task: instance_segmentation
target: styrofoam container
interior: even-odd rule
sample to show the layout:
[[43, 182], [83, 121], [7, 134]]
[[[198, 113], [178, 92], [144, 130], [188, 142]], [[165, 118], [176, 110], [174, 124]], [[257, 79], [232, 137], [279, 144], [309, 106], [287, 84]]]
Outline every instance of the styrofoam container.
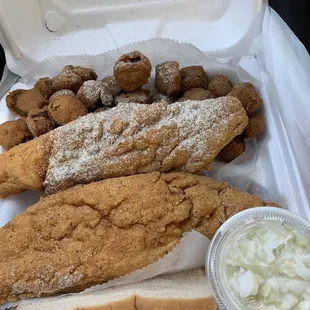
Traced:
[[[131, 43], [162, 37], [193, 44], [204, 53], [218, 59], [216, 67], [221, 68], [221, 62], [227, 63], [227, 68], [234, 68], [239, 78], [245, 81], [255, 81], [255, 85], [264, 101], [262, 112], [266, 121], [266, 129], [263, 137], [257, 140], [259, 150], [254, 169], [248, 169], [247, 163], [229, 166], [239, 178], [227, 178], [234, 185], [247, 184], [246, 189], [251, 193], [259, 195], [267, 202], [274, 202], [310, 220], [310, 210], [308, 200], [310, 196], [310, 182], [307, 178], [307, 174], [310, 169], [310, 139], [310, 128], [309, 123], [310, 107], [306, 99], [310, 92], [306, 90], [310, 83], [310, 62], [300, 43], [287, 27], [268, 7], [265, 0], [94, 0], [90, 1], [78, 0], [2, 0], [0, 7], [0, 41], [5, 50], [8, 68], [17, 75], [24, 76], [30, 71], [35, 72], [36, 68], [50, 76], [57, 68], [44, 68], [44, 60], [56, 56], [72, 56], [78, 63], [82, 63], [91, 56], [110, 51], [115, 57], [114, 49], [124, 46], [123, 51], [128, 51], [132, 49]], [[11, 220], [14, 216], [39, 199], [40, 193], [26, 192], [0, 201], [0, 226]], [[165, 50], [156, 44], [153, 53], [171, 59], [180, 58], [183, 48], [194, 49], [185, 45], [180, 45], [181, 50], [171, 55], [165, 55]], [[4, 95], [0, 104], [0, 123], [18, 117], [6, 109]], [[11, 74], [6, 74], [7, 78], [0, 85], [0, 96], [16, 78]], [[21, 88], [32, 85], [25, 85], [23, 79], [13, 85], [11, 89]], [[301, 59], [305, 62], [292, 70], [292, 66]], [[297, 98], [302, 111], [295, 108], [294, 98]], [[147, 42], [143, 45], [148, 50]], [[200, 57], [200, 50], [195, 50]]]
[[[259, 154], [254, 171], [246, 176], [251, 184], [248, 191], [261, 196], [267, 201], [274, 201], [310, 220], [310, 210], [305, 189], [301, 180], [300, 171], [301, 164], [292, 148], [291, 139], [280, 111], [281, 104], [272, 79], [264, 67], [263, 60], [252, 53], [253, 49], [261, 32], [267, 9], [265, 1], [259, 0], [136, 0], [95, 0], [91, 1], [75, 0], [3, 0], [0, 7], [0, 24], [2, 32], [0, 39], [4, 47], [9, 69], [21, 76], [32, 70], [43, 60], [55, 56], [91, 54], [95, 55], [134, 42], [146, 40], [157, 37], [163, 37], [193, 44], [205, 53], [225, 61], [230, 60], [236, 62], [240, 59], [240, 69], [245, 67], [258, 81], [257, 86], [264, 101], [263, 113], [266, 120], [266, 128], [264, 136], [258, 140]], [[38, 194], [29, 195], [24, 193], [19, 196], [21, 207], [5, 219], [0, 217], [2, 225], [15, 214], [22, 211], [26, 206], [38, 199]], [[8, 215], [12, 197], [0, 202], [0, 212], [5, 209]], [[0, 122], [17, 117], [7, 111], [0, 115]], [[13, 88], [19, 88], [17, 83]]]
[[90, 1], [78, 0], [2, 0], [0, 8], [0, 24], [3, 34], [0, 40], [5, 50], [8, 64], [11, 71], [22, 76], [37, 63], [49, 57], [56, 55], [83, 54], [96, 54], [113, 49], [133, 42], [151, 39], [157, 37], [163, 37], [193, 44], [206, 53], [220, 56], [243, 55], [249, 53], [249, 48], [253, 39], [260, 31], [264, 11], [263, 0], [126, 0], [94, 0]]

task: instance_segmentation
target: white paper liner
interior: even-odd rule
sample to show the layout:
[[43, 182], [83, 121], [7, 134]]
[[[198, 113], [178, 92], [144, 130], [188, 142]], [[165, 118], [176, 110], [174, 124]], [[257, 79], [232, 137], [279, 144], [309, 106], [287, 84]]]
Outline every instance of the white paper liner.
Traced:
[[[38, 65], [35, 69], [28, 73], [12, 89], [21, 88], [31, 88], [39, 77], [47, 76], [52, 77], [58, 74], [64, 66], [69, 64], [90, 67], [94, 68], [100, 79], [105, 76], [112, 75], [114, 64], [120, 55], [137, 49], [150, 59], [153, 69], [152, 74], [148, 87], [153, 89], [154, 67], [163, 61], [172, 60], [178, 61], [181, 67], [193, 65], [202, 65], [210, 76], [222, 74], [228, 77], [234, 84], [243, 81], [251, 81], [258, 89], [262, 84], [238, 65], [236, 59], [223, 63], [203, 54], [200, 50], [190, 44], [180, 43], [166, 39], [154, 39], [148, 41], [131, 44], [112, 51], [96, 55], [75, 55], [63, 57], [55, 57], [47, 59]], [[105, 284], [88, 289], [84, 293], [109, 287], [143, 280], [164, 273], [180, 271], [203, 266], [209, 241], [207, 238], [196, 232], [187, 233], [178, 246], [170, 253], [162, 259], [143, 269]], [[230, 164], [217, 167], [216, 163], [210, 174], [215, 178], [219, 180], [229, 181], [233, 185], [245, 190], [249, 187], [250, 175], [255, 166], [258, 151], [256, 142], [252, 139], [247, 141], [247, 151], [241, 156]], [[39, 198], [30, 191], [22, 194], [0, 201], [0, 226], [10, 220], [14, 215], [23, 211], [28, 205], [25, 201], [35, 202]], [[7, 110], [5, 103], [0, 102], [0, 122], [16, 117]], [[29, 300], [0, 306], [0, 310], [10, 306], [33, 301]], [[6, 120], [3, 120], [2, 110], [5, 114]]]
[[69, 296], [74, 296], [82, 294], [88, 294], [92, 292], [100, 291], [109, 287], [117, 286], [142, 281], [163, 274], [170, 273], [198, 268], [204, 266], [206, 256], [210, 240], [201, 234], [195, 231], [188, 232], [190, 233], [185, 233], [177, 246], [169, 253], [162, 258], [148, 266], [116, 279], [110, 281], [104, 284], [91, 287], [80, 293], [60, 295], [55, 297], [38, 298], [9, 303], [0, 306], [0, 310], [6, 309], [10, 307], [13, 307], [24, 304], [30, 304], [38, 302], [51, 302], [51, 301]]
[[172, 60], [178, 61], [181, 67], [198, 64], [204, 66], [210, 76], [218, 74], [224, 74], [228, 77], [235, 83], [239, 81], [237, 72], [238, 68], [236, 60], [231, 60], [225, 63], [221, 63], [215, 59], [205, 54], [191, 44], [181, 43], [168, 39], [152, 39], [147, 41], [139, 42], [127, 45], [114, 50], [97, 55], [80, 55], [58, 56], [47, 59], [39, 64], [32, 70], [25, 75], [21, 82], [29, 83], [33, 85], [35, 81], [41, 77], [46, 76], [52, 77], [58, 74], [62, 70], [64, 66], [69, 64], [89, 67], [93, 67], [100, 78], [112, 74], [114, 65], [116, 61], [122, 54], [130, 52], [134, 50], [138, 50], [147, 56], [150, 60], [154, 71], [156, 65], [162, 62]]

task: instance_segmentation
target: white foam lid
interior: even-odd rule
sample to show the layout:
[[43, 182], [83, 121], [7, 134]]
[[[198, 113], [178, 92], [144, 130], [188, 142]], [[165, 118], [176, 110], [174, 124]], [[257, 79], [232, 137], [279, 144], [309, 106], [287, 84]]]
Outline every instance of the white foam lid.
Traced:
[[206, 53], [220, 57], [224, 57], [248, 54], [252, 40], [261, 30], [261, 24], [263, 17], [263, 0], [94, 0], [90, 1], [80, 0], [7, 0], [1, 1], [0, 12], [0, 26], [2, 30], [0, 34], [0, 40], [5, 50], [9, 69], [18, 75], [22, 75], [38, 62], [55, 55], [88, 54], [95, 54], [107, 51], [129, 43], [145, 40], [157, 37], [163, 37], [193, 44]]

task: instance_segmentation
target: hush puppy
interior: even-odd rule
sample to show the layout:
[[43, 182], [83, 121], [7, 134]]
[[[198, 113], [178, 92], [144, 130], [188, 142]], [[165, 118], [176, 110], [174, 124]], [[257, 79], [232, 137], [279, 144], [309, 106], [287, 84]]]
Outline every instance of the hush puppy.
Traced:
[[178, 102], [180, 102], [188, 100], [195, 100], [199, 101], [207, 99], [211, 99], [215, 97], [214, 94], [207, 90], [202, 88], [193, 88], [193, 89], [186, 91], [181, 99], [178, 100]]
[[130, 53], [125, 54], [120, 57], [115, 64], [114, 69], [114, 77], [118, 85], [124, 90], [128, 92], [136, 90], [140, 88], [147, 83], [151, 73], [151, 65], [149, 59], [144, 55], [138, 51], [134, 51]]
[[75, 97], [76, 96], [74, 92], [70, 90], [64, 89], [62, 90], [60, 90], [56, 92], [50, 97], [49, 102], [52, 102], [56, 97], [64, 95], [69, 96]]
[[120, 94], [122, 90], [118, 84], [113, 76], [108, 76], [102, 79], [102, 81], [103, 83], [112, 95], [114, 97], [115, 97]]
[[51, 118], [57, 123], [60, 125], [63, 125], [72, 121], [82, 116], [87, 114], [87, 110], [85, 104], [84, 106], [83, 102], [76, 98], [71, 96], [57, 96], [48, 106], [48, 113]]
[[225, 96], [231, 91], [233, 86], [229, 79], [226, 77], [222, 75], [218, 75], [211, 78], [211, 79], [208, 86], [208, 90], [212, 92], [216, 97], [220, 97]]
[[56, 127], [56, 122], [48, 116], [48, 109], [46, 106], [40, 109], [38, 108], [29, 111], [26, 121], [29, 130], [34, 137], [37, 137], [48, 132]]
[[52, 86], [55, 91], [57, 91], [63, 89], [67, 89], [72, 91], [76, 93], [82, 85], [84, 81], [92, 80], [96, 80], [97, 78], [97, 74], [92, 70], [93, 69], [76, 66], [67, 65], [62, 71], [59, 75], [55, 76], [52, 80]]
[[124, 93], [118, 96], [117, 95], [114, 102], [117, 106], [120, 102], [132, 103], [149, 104], [150, 102], [150, 91], [147, 89], [140, 89], [132, 92]]
[[166, 103], [170, 104], [174, 102], [176, 101], [174, 100], [165, 94], [160, 92], [156, 90], [152, 93], [150, 101], [152, 103], [163, 101], [168, 102]]
[[101, 81], [97, 81], [92, 80], [88, 81], [85, 81], [82, 86], [77, 93], [77, 98], [83, 102], [88, 109], [93, 110], [97, 107], [98, 104], [102, 102], [103, 106], [110, 106], [113, 102], [113, 97], [111, 93], [108, 89], [106, 85]]
[[23, 117], [27, 117], [29, 111], [35, 108], [41, 108], [46, 105], [48, 104], [48, 102], [37, 88], [34, 88], [29, 90], [19, 89], [12, 91], [6, 98], [6, 102], [7, 106], [10, 110]]
[[0, 145], [7, 150], [12, 148], [13, 147], [32, 139], [32, 136], [26, 124], [26, 120], [24, 119], [20, 119], [12, 121], [8, 121], [0, 125]]
[[204, 70], [202, 66], [191, 66], [183, 68], [182, 68], [180, 72], [181, 74], [181, 91], [184, 92], [193, 88], [200, 88], [207, 89], [208, 83], [208, 76], [206, 72]]
[[179, 94], [181, 87], [181, 75], [179, 67], [179, 63], [175, 61], [167, 61], [156, 66], [155, 82], [155, 86], [158, 91], [166, 94], [170, 97], [175, 97]]
[[261, 105], [263, 101], [258, 95], [254, 87], [251, 83], [242, 83], [234, 86], [232, 90], [230, 91], [228, 95], [230, 96], [237, 97], [241, 102], [243, 106], [247, 112], [249, 114], [253, 113], [258, 110]]
[[247, 137], [257, 137], [261, 136], [264, 130], [264, 119], [256, 113], [254, 113], [249, 115], [249, 122], [245, 130], [245, 133]]
[[43, 77], [38, 80], [34, 86], [36, 88], [39, 90], [45, 99], [49, 99], [53, 94], [55, 91], [53, 88], [52, 83], [52, 79], [51, 79], [47, 77]]
[[245, 143], [241, 138], [237, 138], [235, 139], [222, 149], [218, 156], [218, 158], [222, 161], [226, 162], [230, 162], [241, 155], [245, 151], [246, 147]]

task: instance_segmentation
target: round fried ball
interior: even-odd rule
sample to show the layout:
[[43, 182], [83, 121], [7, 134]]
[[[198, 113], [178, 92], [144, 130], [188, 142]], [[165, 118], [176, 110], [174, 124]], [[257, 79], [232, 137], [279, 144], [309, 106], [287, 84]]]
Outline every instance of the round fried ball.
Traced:
[[216, 76], [215, 76], [209, 81], [208, 90], [212, 92], [216, 97], [220, 97], [225, 96], [231, 91], [233, 86], [229, 79], [226, 77], [222, 75], [218, 75]]
[[19, 89], [15, 90], [9, 94], [6, 98], [6, 102], [7, 106], [10, 110], [23, 117], [27, 117], [29, 111], [35, 108], [41, 108], [46, 105], [48, 104], [48, 102], [37, 88], [32, 88], [34, 89], [27, 90]]
[[56, 97], [64, 95], [69, 96], [75, 97], [76, 96], [74, 92], [70, 90], [65, 89], [61, 89], [63, 90], [60, 90], [56, 92], [50, 97], [49, 102], [52, 102]]
[[244, 141], [238, 138], [237, 138], [231, 142], [226, 146], [222, 149], [218, 156], [219, 159], [225, 162], [230, 162], [241, 155], [245, 151], [246, 147]]
[[140, 88], [147, 83], [151, 73], [151, 66], [150, 62], [148, 58], [138, 51], [135, 51], [128, 54], [122, 55], [117, 61], [114, 67], [114, 77], [118, 85], [124, 90], [128, 92], [136, 90]]
[[70, 90], [76, 93], [82, 85], [83, 84], [83, 80], [81, 76], [74, 72], [69, 71], [67, 72], [63, 72], [52, 79], [52, 86], [55, 91], [66, 89]]
[[180, 72], [181, 74], [181, 91], [184, 92], [193, 88], [202, 88], [207, 89], [208, 85], [208, 76], [206, 72], [204, 70], [202, 66], [191, 66], [183, 68], [182, 68]]
[[52, 80], [50, 78], [46, 77], [39, 79], [34, 86], [36, 88], [39, 90], [45, 99], [48, 99], [53, 95], [54, 91], [52, 84]]
[[150, 91], [147, 89], [140, 89], [132, 92], [124, 93], [116, 97], [114, 103], [117, 104], [122, 103], [120, 102], [130, 103], [149, 104], [150, 102]]
[[87, 114], [87, 110], [83, 102], [78, 99], [71, 96], [57, 96], [48, 106], [48, 113], [50, 117], [56, 121], [59, 125], [63, 125], [72, 121], [82, 116]]
[[67, 89], [72, 91], [76, 93], [82, 85], [84, 81], [91, 80], [96, 80], [97, 78], [97, 74], [90, 68], [81, 67], [77, 66], [68, 65], [63, 68], [63, 69], [61, 73], [56, 76], [52, 79], [52, 86], [55, 91], [57, 91], [63, 89]]
[[112, 94], [109, 88], [104, 84], [103, 85], [101, 88], [100, 96], [101, 102], [102, 105], [106, 107], [110, 107], [113, 103], [114, 99]]
[[[89, 109], [94, 109], [99, 101], [100, 101], [100, 96], [102, 84], [102, 82], [98, 81], [85, 81], [82, 86], [77, 93], [77, 98], [83, 102], [85, 106]], [[112, 100], [113, 102], [113, 97]]]
[[180, 101], [191, 100], [195, 100], [199, 101], [209, 99], [215, 98], [214, 94], [207, 90], [202, 88], [193, 88], [193, 89], [186, 91], [181, 99], [183, 99]]
[[25, 119], [19, 119], [12, 121], [8, 121], [0, 125], [0, 145], [7, 150], [13, 147], [32, 139], [32, 136], [30, 132], [27, 127]]
[[48, 116], [48, 109], [46, 106], [40, 109], [37, 108], [30, 111], [29, 112], [27, 117], [26, 122], [27, 125], [29, 130], [34, 137], [37, 137], [48, 132], [56, 127], [56, 122]]
[[244, 108], [248, 114], [254, 113], [254, 112], [258, 110], [261, 105], [263, 101], [258, 95], [256, 91], [254, 86], [250, 83], [243, 83], [241, 84], [235, 85], [228, 95], [230, 96], [237, 97], [241, 102]]
[[156, 66], [155, 82], [155, 86], [158, 91], [166, 94], [170, 97], [175, 97], [179, 94], [181, 86], [181, 75], [179, 67], [179, 63], [175, 61], [167, 61]]
[[120, 94], [122, 90], [115, 80], [114, 76], [108, 76], [104, 78], [103, 77], [102, 81], [105, 86], [106, 84], [107, 89], [109, 90], [113, 97], [115, 97]]
[[256, 113], [254, 113], [249, 115], [249, 122], [245, 130], [245, 133], [247, 137], [256, 137], [261, 136], [264, 130], [264, 119]]
[[170, 104], [176, 101], [174, 100], [165, 94], [157, 91], [155, 90], [152, 95], [150, 101], [152, 103], [154, 103], [164, 101], [168, 104]]
[[63, 68], [62, 73], [71, 73], [71, 72], [75, 73], [81, 77], [83, 81], [92, 80], [97, 80], [98, 77], [94, 70], [90, 68], [77, 66], [68, 65]]
[[108, 106], [112, 105], [113, 101], [113, 97], [111, 93], [108, 89], [106, 85], [101, 81], [89, 80], [91, 81], [85, 81], [82, 86], [77, 93], [77, 98], [83, 102], [87, 108], [92, 110], [95, 109], [98, 104], [102, 102], [103, 106]]

